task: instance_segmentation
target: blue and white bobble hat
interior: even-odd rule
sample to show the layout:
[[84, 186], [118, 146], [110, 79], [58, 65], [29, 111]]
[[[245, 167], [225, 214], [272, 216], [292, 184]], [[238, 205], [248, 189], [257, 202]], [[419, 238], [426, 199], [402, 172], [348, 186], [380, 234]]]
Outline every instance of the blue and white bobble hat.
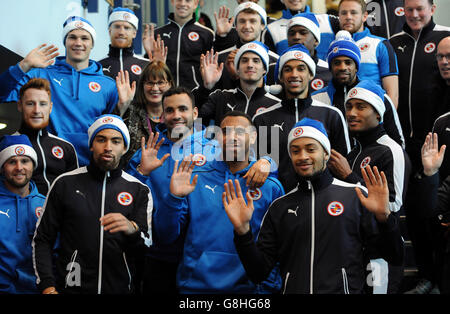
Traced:
[[281, 77], [281, 72], [283, 67], [285, 63], [291, 60], [299, 60], [304, 62], [312, 72], [313, 76], [315, 76], [316, 70], [316, 64], [310, 55], [308, 50], [303, 44], [297, 44], [290, 47], [284, 51], [277, 61], [275, 68], [275, 81], [279, 81]]
[[320, 44], [321, 33], [320, 30], [319, 24], [315, 15], [316, 14], [310, 13], [299, 13], [295, 15], [294, 15], [289, 21], [286, 29], [288, 34], [290, 28], [297, 25], [302, 26], [306, 28], [311, 32], [318, 42]]
[[383, 122], [383, 117], [385, 112], [385, 108], [384, 99], [385, 92], [380, 86], [373, 82], [368, 80], [364, 80], [359, 82], [356, 86], [349, 91], [346, 97], [345, 102], [346, 103], [351, 99], [359, 99], [367, 102], [373, 106], [380, 116], [380, 123]]
[[113, 129], [118, 131], [122, 134], [126, 147], [126, 151], [128, 151], [130, 144], [130, 136], [129, 131], [127, 127], [123, 121], [121, 117], [111, 114], [101, 115], [89, 128], [88, 131], [88, 144], [90, 148], [97, 133], [105, 129]]
[[331, 145], [325, 128], [320, 121], [308, 118], [304, 118], [296, 123], [289, 133], [288, 138], [288, 142], [287, 147], [290, 156], [290, 146], [291, 142], [299, 138], [305, 137], [312, 138], [318, 141], [322, 145], [326, 152], [330, 155], [331, 149]]
[[251, 9], [257, 12], [261, 17], [264, 25], [267, 25], [267, 14], [264, 8], [257, 4], [252, 2], [243, 2], [235, 8], [234, 13], [235, 20], [234, 23], [236, 23], [236, 18], [238, 14], [242, 11], [246, 9]]
[[124, 21], [129, 23], [134, 26], [134, 27], [137, 31], [139, 23], [139, 20], [135, 14], [131, 9], [120, 7], [116, 7], [111, 13], [108, 20], [108, 26], [110, 26], [113, 22], [120, 21]]
[[26, 156], [31, 158], [34, 164], [34, 169], [37, 169], [38, 161], [37, 154], [32, 145], [29, 139], [26, 135], [20, 134], [22, 135], [5, 135], [0, 141], [0, 169], [3, 165], [9, 158], [17, 156]]
[[92, 37], [93, 43], [94, 44], [96, 40], [96, 33], [94, 28], [91, 23], [87, 20], [81, 17], [77, 16], [69, 16], [71, 17], [67, 18], [63, 25], [63, 43], [65, 46], [65, 41], [68, 33], [75, 29], [81, 29], [85, 30], [90, 33]]
[[263, 63], [267, 73], [268, 69], [269, 61], [268, 47], [266, 45], [259, 41], [252, 41], [241, 46], [237, 53], [234, 59], [234, 64], [236, 71], [238, 68], [239, 62], [242, 55], [247, 52], [252, 52], [258, 55], [261, 59]]
[[360, 50], [356, 43], [349, 32], [344, 30], [341, 30], [336, 34], [335, 39], [330, 45], [328, 50], [327, 57], [328, 64], [330, 64], [333, 59], [340, 56], [345, 56], [353, 59], [356, 64], [357, 69], [359, 69], [361, 58]]

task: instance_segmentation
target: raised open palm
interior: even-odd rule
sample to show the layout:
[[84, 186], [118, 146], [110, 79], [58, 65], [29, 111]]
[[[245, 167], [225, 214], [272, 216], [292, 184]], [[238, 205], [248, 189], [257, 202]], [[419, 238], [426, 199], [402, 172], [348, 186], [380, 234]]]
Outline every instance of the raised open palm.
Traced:
[[174, 195], [178, 197], [184, 197], [191, 193], [195, 189], [199, 175], [195, 175], [191, 184], [191, 179], [192, 173], [195, 165], [189, 158], [182, 161], [180, 167], [178, 167], [179, 161], [175, 161], [174, 168], [170, 183], [170, 192]]
[[436, 173], [439, 169], [442, 164], [445, 152], [446, 145], [442, 145], [440, 151], [438, 144], [438, 137], [437, 133], [429, 133], [426, 138], [421, 150], [422, 165], [423, 165], [425, 175], [430, 176]]
[[214, 55], [214, 50], [212, 49], [206, 52], [206, 55], [202, 54], [200, 58], [200, 71], [204, 84], [205, 88], [212, 89], [214, 86], [221, 78], [224, 66], [223, 63], [218, 64], [218, 55], [217, 51]]
[[145, 146], [145, 137], [141, 137], [141, 160], [139, 170], [143, 175], [147, 175], [157, 168], [159, 168], [170, 155], [169, 153], [165, 154], [160, 160], [157, 155], [159, 150], [161, 146], [164, 141], [163, 137], [158, 143], [159, 133], [157, 131], [156, 135], [152, 132], [149, 137], [147, 144]]
[[30, 69], [35, 68], [44, 68], [49, 66], [54, 63], [54, 59], [59, 55], [57, 47], [53, 45], [41, 44], [41, 45], [30, 51], [26, 56], [20, 63], [20, 67], [26, 74]]
[[225, 192], [223, 192], [222, 199], [225, 210], [237, 233], [241, 235], [249, 231], [249, 223], [251, 219], [254, 209], [253, 205], [253, 201], [248, 191], [246, 195], [247, 203], [243, 196], [241, 188], [238, 180], [235, 180], [236, 189], [234, 186], [232, 181], [228, 179], [228, 182], [224, 184]]
[[361, 202], [364, 207], [375, 215], [378, 221], [382, 222], [387, 220], [388, 215], [390, 214], [389, 205], [389, 193], [386, 176], [383, 171], [380, 174], [376, 166], [373, 167], [373, 172], [369, 165], [365, 167], [361, 167], [361, 172], [366, 186], [368, 191], [368, 195], [366, 198], [358, 187], [355, 188], [357, 194]]

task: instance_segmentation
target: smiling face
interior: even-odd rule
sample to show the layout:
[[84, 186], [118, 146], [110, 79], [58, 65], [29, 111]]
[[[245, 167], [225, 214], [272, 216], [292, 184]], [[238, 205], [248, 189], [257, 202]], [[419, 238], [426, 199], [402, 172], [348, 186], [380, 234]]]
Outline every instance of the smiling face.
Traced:
[[133, 25], [125, 21], [116, 21], [111, 24], [109, 28], [109, 33], [112, 47], [119, 48], [127, 48], [132, 46], [133, 40], [136, 36], [137, 32]]
[[198, 108], [194, 107], [190, 97], [184, 93], [179, 94], [175, 94], [165, 97], [163, 101], [163, 114], [164, 122], [167, 126], [168, 134], [169, 139], [175, 141], [184, 136], [192, 133], [194, 122], [198, 115]]
[[93, 153], [93, 159], [96, 164], [101, 170], [105, 171], [109, 171], [117, 168], [119, 164], [121, 158], [125, 152], [126, 148], [124, 140], [122, 134], [118, 131], [114, 129], [103, 129], [96, 134], [94, 138], [90, 149]]
[[427, 25], [431, 20], [433, 14], [434, 14], [436, 7], [435, 5], [431, 5], [428, 0], [404, 0], [404, 8], [406, 23], [411, 29], [414, 34], [418, 35], [421, 29]]
[[49, 118], [52, 108], [52, 103], [49, 95], [46, 90], [33, 88], [28, 88], [18, 102], [18, 111], [22, 113], [22, 119], [26, 126], [34, 130], [40, 130], [48, 126], [49, 122]]
[[247, 118], [240, 116], [229, 116], [224, 118], [220, 125], [221, 131], [218, 135], [218, 140], [222, 145], [223, 159], [226, 161], [248, 161], [250, 145], [255, 143], [256, 137], [256, 131]]
[[31, 179], [33, 173], [34, 167], [33, 161], [30, 157], [26, 156], [14, 156], [5, 161], [2, 167], [2, 173], [5, 179], [5, 185], [11, 190], [25, 187]]
[[174, 15], [176, 20], [181, 19], [179, 20], [183, 20], [190, 19], [198, 5], [199, 0], [171, 0], [172, 7], [174, 8]]
[[69, 64], [74, 65], [72, 64], [88, 63], [90, 54], [93, 47], [93, 41], [90, 33], [85, 30], [81, 29], [75, 29], [67, 34], [65, 43], [66, 51], [66, 60]]
[[363, 11], [361, 4], [357, 1], [347, 0], [339, 4], [339, 21], [341, 30], [346, 30], [352, 34], [354, 33], [363, 31], [364, 27], [364, 23], [367, 19], [368, 15], [367, 11]]
[[263, 23], [260, 15], [256, 12], [252, 10], [245, 10], [239, 13], [236, 18], [236, 30], [240, 39], [242, 43], [247, 43], [255, 40], [259, 40], [261, 33], [265, 27]]
[[346, 113], [346, 118], [349, 129], [352, 132], [361, 132], [369, 130], [379, 125], [380, 121], [380, 115], [375, 111], [374, 107], [367, 102], [359, 99], [349, 99], [345, 105]]
[[330, 66], [333, 79], [339, 84], [348, 86], [352, 84], [356, 80], [356, 76], [357, 70], [356, 64], [353, 59], [345, 56], [340, 56], [331, 60]]
[[290, 155], [293, 166], [295, 170], [298, 175], [304, 178], [310, 178], [319, 173], [325, 170], [327, 161], [329, 157], [322, 145], [316, 140], [312, 138], [306, 137], [302, 137], [296, 139], [292, 141], [289, 147], [290, 151]]
[[239, 66], [237, 70], [240, 79], [245, 82], [249, 84], [253, 84], [261, 81], [263, 78], [266, 72], [263, 61], [261, 59], [256, 53], [250, 52], [245, 52], [239, 60]]
[[284, 0], [284, 4], [288, 10], [297, 11], [304, 11], [307, 3], [307, 0]]
[[288, 60], [283, 66], [281, 73], [280, 79], [280, 83], [283, 85], [286, 96], [288, 99], [299, 98], [305, 98], [308, 92], [308, 87], [310, 82], [313, 77], [307, 65], [303, 61], [297, 60]]
[[171, 88], [171, 86], [167, 79], [168, 78], [162, 77], [151, 76], [148, 80], [145, 81], [143, 85], [145, 97], [149, 104], [161, 104], [162, 96], [162, 94], [166, 91]]

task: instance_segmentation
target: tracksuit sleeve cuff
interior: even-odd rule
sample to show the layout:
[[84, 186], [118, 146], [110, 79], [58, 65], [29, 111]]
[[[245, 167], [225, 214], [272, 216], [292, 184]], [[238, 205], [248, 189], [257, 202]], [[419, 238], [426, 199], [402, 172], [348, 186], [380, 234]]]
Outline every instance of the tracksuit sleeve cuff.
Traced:
[[16, 81], [20, 81], [26, 74], [27, 73], [23, 72], [19, 65], [19, 63], [18, 63], [15, 65], [10, 67], [9, 70], [10, 74]]
[[391, 213], [388, 217], [387, 221], [385, 222], [378, 222], [378, 226], [380, 231], [383, 232], [389, 232], [393, 231], [398, 228], [398, 219], [396, 215]]

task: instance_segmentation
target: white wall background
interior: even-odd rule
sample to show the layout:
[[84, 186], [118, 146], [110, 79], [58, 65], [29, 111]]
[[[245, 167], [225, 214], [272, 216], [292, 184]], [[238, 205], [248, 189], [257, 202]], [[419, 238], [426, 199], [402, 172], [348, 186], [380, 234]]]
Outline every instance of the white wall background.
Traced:
[[32, 49], [43, 43], [54, 44], [59, 48], [60, 55], [65, 55], [65, 49], [62, 42], [62, 26], [66, 18], [72, 15], [78, 15], [84, 17], [92, 23], [97, 33], [97, 38], [91, 55], [91, 59], [98, 60], [106, 56], [108, 51], [109, 37], [107, 28], [108, 10], [108, 2], [99, 0], [98, 5], [99, 13], [89, 13], [85, 15], [80, 0], [0, 0], [0, 10], [2, 18], [2, 24], [0, 28], [0, 44], [24, 57]]

